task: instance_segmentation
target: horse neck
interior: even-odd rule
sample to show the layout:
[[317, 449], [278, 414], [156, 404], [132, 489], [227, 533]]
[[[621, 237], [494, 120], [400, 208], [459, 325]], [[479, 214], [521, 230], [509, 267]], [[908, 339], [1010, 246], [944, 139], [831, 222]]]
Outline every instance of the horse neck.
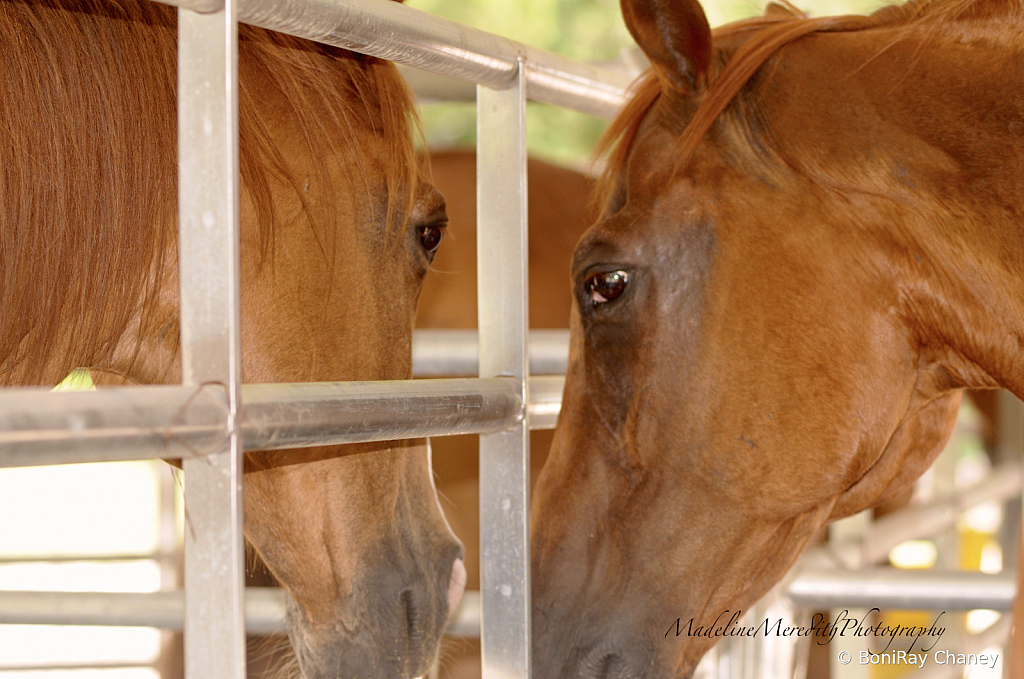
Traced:
[[[816, 90], [804, 89], [820, 118], [810, 125], [789, 128], [798, 148], [808, 153], [795, 159], [848, 210], [850, 203], [869, 206], [876, 236], [896, 277], [902, 313], [923, 347], [933, 348], [952, 377], [951, 386], [1003, 386], [1024, 398], [1024, 161], [1024, 93], [1024, 62], [1020, 51], [995, 21], [955, 22], [915, 34], [907, 26], [848, 34], [821, 35], [793, 46], [790, 58], [818, 59]], [[847, 78], [836, 77], [836, 67], [845, 67]], [[834, 46], [834, 55], [821, 52]]]
[[920, 294], [928, 303], [917, 317], [928, 322], [928, 333], [952, 351], [946, 360], [957, 383], [969, 386], [1003, 386], [1024, 397], [1024, 217], [1024, 146], [1021, 135], [1024, 130], [1024, 98], [1020, 91], [1024, 70], [1020, 47], [1011, 44], [988, 22], [969, 26], [959, 23], [944, 26], [945, 36], [915, 47], [919, 58], [901, 84], [903, 91], [891, 94], [904, 125], [927, 148], [924, 178], [930, 179], [931, 191], [921, 191], [927, 202], [919, 215], [909, 215], [908, 223], [932, 266], [927, 280], [940, 295]]

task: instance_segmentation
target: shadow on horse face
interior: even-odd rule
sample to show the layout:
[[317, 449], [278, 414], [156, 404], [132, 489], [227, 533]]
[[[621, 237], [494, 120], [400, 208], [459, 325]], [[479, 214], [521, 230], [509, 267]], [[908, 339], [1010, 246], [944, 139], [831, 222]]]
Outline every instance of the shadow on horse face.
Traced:
[[[696, 2], [666, 3], [624, 0], [625, 20], [654, 66], [614, 131], [622, 136], [609, 172], [603, 218], [583, 236], [574, 254], [572, 340], [563, 407], [551, 452], [535, 489], [532, 512], [534, 662], [538, 677], [686, 677], [718, 637], [697, 632], [723, 624], [777, 583], [821, 525], [878, 503], [906, 487], [924, 471], [950, 435], [963, 387], [1004, 385], [1021, 394], [1019, 309], [1003, 293], [1020, 285], [1010, 252], [1020, 253], [1015, 222], [1019, 192], [998, 168], [1020, 167], [1021, 143], [1005, 139], [1007, 121], [1024, 110], [1021, 96], [992, 86], [996, 67], [974, 74], [989, 84], [986, 90], [943, 76], [964, 53], [926, 54], [912, 12], [846, 20], [860, 32], [841, 32], [843, 23], [787, 17], [723, 31], [714, 53], [704, 16]], [[979, 2], [976, 13], [950, 33], [992, 32]], [[729, 93], [729, 61], [741, 63], [755, 54], [760, 59]], [[957, 115], [966, 116], [974, 148], [950, 131]], [[939, 96], [971, 105], [949, 114], [933, 112]], [[717, 105], [695, 140], [692, 127]], [[937, 45], [946, 46], [938, 31], [922, 30]], [[975, 115], [991, 106], [987, 121]]]
[[[76, 367], [89, 367], [98, 383], [180, 383], [175, 162], [175, 9], [142, 0], [27, 2], [0, 2], [0, 51], [8, 57], [0, 82], [0, 166], [8, 170], [0, 187], [0, 241], [0, 385], [53, 385]], [[243, 379], [248, 383], [411, 378], [411, 330], [417, 297], [446, 219], [443, 198], [420, 175], [410, 131], [411, 99], [392, 64], [246, 26], [239, 27], [239, 90]], [[430, 668], [447, 614], [462, 591], [462, 551], [437, 505], [424, 441], [249, 454], [244, 482], [246, 536], [290, 595], [288, 627], [305, 677], [415, 677]], [[94, 49], [68, 52], [67, 44], [91, 45]]]

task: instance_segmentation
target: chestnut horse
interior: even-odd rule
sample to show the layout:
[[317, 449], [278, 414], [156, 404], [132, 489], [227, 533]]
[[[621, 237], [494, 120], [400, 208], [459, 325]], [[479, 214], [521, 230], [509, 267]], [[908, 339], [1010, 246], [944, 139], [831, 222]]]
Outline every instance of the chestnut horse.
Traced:
[[752, 603], [786, 572], [819, 526], [877, 504], [904, 489], [927, 468], [950, 434], [964, 387], [1003, 387], [1024, 398], [1024, 303], [1016, 292], [1024, 280], [1024, 142], [1024, 7], [1008, 0], [947, 0], [888, 7], [872, 15], [810, 19], [781, 11], [712, 32], [697, 0], [622, 0], [626, 24], [653, 65], [610, 130], [611, 156], [603, 187], [603, 213], [574, 251], [570, 360], [561, 418], [532, 502], [534, 668], [536, 677], [687, 677], [715, 638], [685, 632]]
[[[1, 0], [0, 8], [0, 282], [0, 385], [54, 385], [76, 367], [88, 367], [99, 384], [180, 382], [176, 206], [176, 10], [141, 0]], [[421, 176], [412, 141], [413, 109], [408, 92], [392, 64], [242, 25], [239, 30], [242, 209], [242, 335], [245, 381], [266, 382], [397, 379], [411, 377], [411, 330], [419, 289], [444, 230], [444, 199]], [[246, 457], [245, 535], [290, 594], [288, 629], [305, 677], [415, 677], [432, 664], [447, 614], [460, 592], [462, 547], [448, 529], [433, 488], [426, 445], [421, 441], [327, 447]]]

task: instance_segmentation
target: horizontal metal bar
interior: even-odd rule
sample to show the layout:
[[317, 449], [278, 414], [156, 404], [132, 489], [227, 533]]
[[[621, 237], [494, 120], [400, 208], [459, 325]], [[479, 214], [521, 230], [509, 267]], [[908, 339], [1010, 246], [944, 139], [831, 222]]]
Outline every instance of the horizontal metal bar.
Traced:
[[[419, 329], [413, 333], [413, 373], [416, 378], [474, 376], [478, 374], [478, 334], [476, 330], [453, 330]], [[530, 330], [529, 342], [530, 375], [564, 375], [567, 367], [569, 340], [569, 331], [558, 329]]]
[[[1016, 586], [1011, 576], [959, 571], [903, 570], [890, 568], [845, 572], [832, 569], [802, 569], [785, 591], [797, 606], [813, 609], [852, 608], [963, 610], [988, 609], [1007, 612], [1012, 609]], [[183, 601], [182, 591], [146, 593], [41, 592], [0, 591], [0, 624], [33, 624], [123, 626], [141, 626], [181, 630]], [[285, 596], [283, 590], [276, 588], [247, 588], [246, 593], [246, 627], [250, 634], [284, 634]], [[480, 592], [467, 590], [448, 624], [447, 634], [463, 637], [478, 637], [480, 629]]]
[[892, 568], [881, 568], [852, 571], [807, 568], [800, 570], [787, 589], [787, 594], [796, 605], [815, 610], [846, 607], [854, 608], [960, 610], [987, 609], [1007, 611], [1012, 609], [1016, 591], [1014, 579], [1008, 574], [993, 575], [966, 571], [908, 570]]
[[81, 562], [100, 563], [142, 561], [166, 561], [177, 560], [181, 557], [178, 552], [164, 551], [146, 553], [96, 554], [51, 554], [47, 555], [33, 554], [12, 556], [8, 555], [0, 556], [0, 564], [28, 564]]
[[529, 405], [529, 430], [550, 429], [555, 428], [560, 410], [565, 383], [565, 375], [555, 376], [538, 376], [530, 378]]
[[810, 565], [834, 564], [838, 561], [844, 567], [851, 569], [886, 560], [891, 549], [907, 540], [926, 538], [952, 525], [960, 514], [977, 505], [987, 501], [1001, 502], [1016, 496], [1020, 492], [1022, 485], [1021, 465], [1016, 462], [1001, 464], [978, 483], [950, 498], [945, 498], [921, 505], [908, 507], [883, 517], [873, 523], [864, 537], [844, 541], [837, 544], [809, 549], [801, 560]]
[[[576, 61], [563, 56], [535, 48], [394, 2], [378, 0], [239, 0], [238, 21], [359, 52], [497, 89], [509, 88], [515, 84], [518, 58], [525, 59], [527, 98], [611, 119], [621, 106], [632, 78], [623, 70], [613, 70]], [[205, 12], [218, 10], [223, 0], [171, 0], [167, 3]]]
[[[183, 591], [177, 590], [144, 593], [0, 591], [0, 624], [26, 624], [154, 627], [172, 630], [182, 630], [184, 600]], [[246, 631], [251, 634], [284, 634], [286, 602], [284, 590], [277, 588], [247, 588], [245, 594]], [[448, 633], [457, 636], [479, 636], [480, 607], [480, 592], [472, 591], [465, 593], [459, 606], [449, 621]]]
[[178, 386], [153, 386], [114, 388], [83, 392], [53, 392], [44, 389], [18, 388], [0, 390], [0, 468], [84, 462], [193, 457], [221, 450], [227, 439], [228, 404], [225, 389], [217, 385], [205, 385], [197, 388]]
[[151, 668], [157, 669], [156, 663], [137, 662], [110, 662], [99, 661], [81, 663], [61, 662], [30, 664], [19, 664], [9, 665], [0, 663], [0, 672], [40, 672], [94, 670], [141, 669]]
[[[243, 385], [241, 426], [246, 450], [266, 450], [421, 437], [503, 431], [516, 424], [523, 416], [518, 382], [510, 378], [458, 379], [333, 383]], [[167, 459], [197, 457], [218, 449], [227, 436], [227, 401], [223, 389], [215, 384], [196, 388], [176, 386], [119, 387], [87, 392], [53, 392], [41, 389], [0, 389], [0, 468], [88, 462], [162, 458]], [[533, 428], [554, 428], [565, 380], [559, 376], [532, 377], [530, 410]]]
[[[497, 89], [505, 89], [514, 86], [518, 59], [524, 60], [528, 98], [609, 119], [615, 116], [624, 101], [626, 91], [636, 74], [627, 67], [588, 64], [526, 45], [397, 3], [380, 0], [240, 0], [238, 19], [242, 22], [393, 61], [414, 68]], [[224, 0], [159, 0], [164, 3], [203, 12], [218, 11]], [[469, 90], [459, 88], [456, 100], [474, 101]], [[426, 86], [437, 92], [439, 87], [435, 80]]]
[[481, 596], [479, 591], [465, 591], [453, 615], [449, 619], [446, 634], [457, 637], [479, 638], [481, 627]]
[[[143, 626], [182, 631], [185, 594], [181, 590], [145, 593], [0, 591], [0, 624], [86, 625], [91, 626]], [[245, 617], [247, 632], [255, 634], [284, 634], [285, 599], [283, 590], [271, 588], [247, 588], [245, 594]]]
[[224, 7], [224, 0], [157, 0], [159, 3], [190, 10], [200, 13], [210, 13], [218, 11]]
[[516, 424], [523, 416], [518, 381], [505, 378], [485, 379], [424, 380], [336, 383], [243, 385], [242, 428], [246, 450], [264, 450], [444, 435], [502, 431]]

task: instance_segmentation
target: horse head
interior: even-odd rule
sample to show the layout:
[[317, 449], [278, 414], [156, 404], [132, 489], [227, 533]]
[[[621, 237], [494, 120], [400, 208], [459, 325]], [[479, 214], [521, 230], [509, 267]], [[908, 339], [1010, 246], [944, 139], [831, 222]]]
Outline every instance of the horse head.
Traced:
[[[252, 226], [248, 240], [243, 233], [243, 356], [246, 382], [411, 379], [411, 336], [418, 296], [447, 224], [444, 198], [425, 177], [412, 145], [411, 98], [392, 64], [322, 47], [295, 50], [282, 38], [272, 38], [286, 49], [272, 52], [275, 70], [286, 60], [311, 62], [283, 87], [252, 86], [253, 114], [260, 108], [273, 112], [274, 135], [285, 144], [271, 236], [258, 229], [259, 215], [269, 212], [254, 191], [253, 210], [243, 209], [243, 222]], [[248, 455], [244, 481], [246, 537], [289, 594], [287, 629], [304, 676], [310, 679], [345, 676], [410, 678], [425, 675], [434, 661], [447, 616], [459, 600], [466, 579], [462, 545], [451, 532], [436, 498], [427, 443], [421, 439]], [[242, 77], [257, 69], [246, 58]]]
[[[921, 3], [869, 17], [810, 19], [779, 13], [712, 33], [697, 0], [622, 0], [627, 25], [653, 65], [611, 131], [616, 144], [604, 182], [604, 213], [578, 244], [573, 258], [571, 348], [563, 406], [550, 456], [535, 489], [532, 510], [534, 663], [540, 677], [686, 677], [717, 637], [697, 633], [723, 624], [780, 580], [816, 531], [830, 520], [870, 507], [904, 489], [925, 470], [949, 437], [964, 387], [1004, 385], [1022, 394], [1020, 304], [1005, 292], [1020, 287], [1019, 176], [1022, 146], [1010, 133], [1024, 106], [1011, 84], [1021, 75], [1019, 49], [993, 39], [971, 57], [961, 41], [980, 46], [997, 24], [964, 1], [919, 31], [931, 11]], [[948, 39], [941, 29], [959, 20]], [[1015, 74], [998, 74], [1006, 62]]]

